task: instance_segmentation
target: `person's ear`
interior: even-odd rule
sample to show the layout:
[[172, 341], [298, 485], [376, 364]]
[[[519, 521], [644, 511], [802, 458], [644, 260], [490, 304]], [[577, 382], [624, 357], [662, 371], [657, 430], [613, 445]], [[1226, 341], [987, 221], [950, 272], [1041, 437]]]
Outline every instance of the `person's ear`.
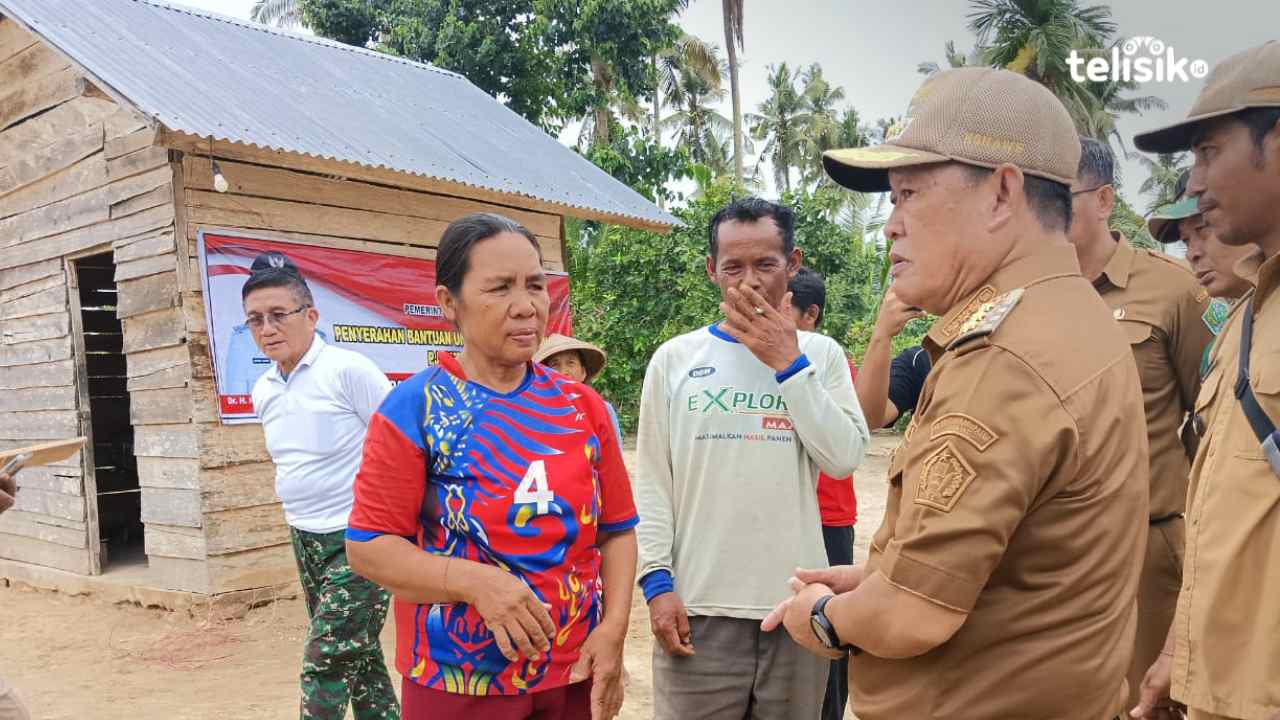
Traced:
[[718, 284], [714, 259], [711, 255], [707, 255], [706, 260], [706, 269], [709, 280], [713, 284]]
[[1100, 219], [1105, 219], [1109, 218], [1114, 210], [1116, 203], [1116, 191], [1113, 185], [1108, 184], [1103, 186], [1096, 192]]
[[990, 212], [987, 230], [993, 234], [1008, 225], [1016, 215], [1018, 203], [1025, 206], [1025, 177], [1021, 169], [1011, 164], [1006, 163], [995, 168], [990, 176], [983, 181], [983, 185], [990, 183], [991, 197]]
[[436, 290], [436, 296], [437, 304], [440, 308], [445, 318], [456, 326], [457, 314], [456, 301], [454, 297], [445, 285], [437, 285]]

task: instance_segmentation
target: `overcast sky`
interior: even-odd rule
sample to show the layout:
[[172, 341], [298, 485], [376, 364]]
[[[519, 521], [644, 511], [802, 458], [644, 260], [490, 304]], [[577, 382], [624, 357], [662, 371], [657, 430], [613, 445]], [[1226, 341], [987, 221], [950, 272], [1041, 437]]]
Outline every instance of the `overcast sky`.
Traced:
[[[962, 0], [920, 0], [899, 4], [858, 0], [745, 0], [744, 50], [740, 55], [744, 113], [752, 111], [767, 96], [766, 67], [784, 61], [795, 67], [820, 62], [829, 81], [844, 87], [847, 100], [869, 124], [882, 117], [901, 115], [922, 79], [915, 67], [923, 60], [943, 61], [943, 45], [953, 39], [962, 52], [973, 48], [973, 34], [966, 28], [969, 3]], [[1280, 2], [1261, 0], [1216, 0], [1212, 3], [1176, 3], [1165, 0], [1117, 0], [1109, 4], [1121, 36], [1154, 36], [1173, 48], [1177, 58], [1204, 59], [1211, 67], [1237, 51], [1280, 37]], [[1118, 126], [1131, 152], [1134, 133], [1173, 122], [1185, 116], [1203, 82], [1194, 79], [1190, 82], [1151, 82], [1143, 84], [1137, 94], [1159, 96], [1169, 104], [1168, 111], [1123, 117]], [[721, 4], [718, 0], [693, 0], [680, 23], [689, 32], [724, 46]], [[247, 19], [254, 0], [179, 0], [189, 5]], [[1147, 176], [1136, 159], [1122, 163], [1126, 186], [1124, 193], [1141, 213], [1148, 200], [1137, 196], [1137, 187]], [[729, 101], [724, 101], [724, 115], [731, 116]]]

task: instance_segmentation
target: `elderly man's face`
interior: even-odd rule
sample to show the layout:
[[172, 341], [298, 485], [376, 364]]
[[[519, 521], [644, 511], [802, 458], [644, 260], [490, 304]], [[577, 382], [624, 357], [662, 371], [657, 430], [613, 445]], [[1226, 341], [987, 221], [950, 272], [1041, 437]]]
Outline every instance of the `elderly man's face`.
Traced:
[[989, 220], [983, 211], [993, 206], [992, 176], [976, 181], [970, 169], [957, 163], [946, 163], [890, 171], [891, 199], [895, 207], [884, 229], [892, 244], [890, 273], [895, 294], [907, 304], [941, 316], [976, 289], [997, 267], [1008, 248], [994, 241], [988, 232]]

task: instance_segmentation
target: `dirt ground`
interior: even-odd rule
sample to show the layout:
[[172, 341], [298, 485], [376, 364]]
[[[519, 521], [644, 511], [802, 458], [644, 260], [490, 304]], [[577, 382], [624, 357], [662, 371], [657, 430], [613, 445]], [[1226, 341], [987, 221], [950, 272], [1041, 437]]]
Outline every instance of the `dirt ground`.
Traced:
[[[299, 598], [282, 600], [254, 610], [241, 619], [226, 621], [134, 606], [105, 604], [90, 597], [73, 597], [16, 586], [0, 588], [0, 672], [18, 691], [37, 720], [136, 720], [140, 718], [241, 720], [296, 717], [299, 660], [306, 627], [305, 609]], [[637, 592], [626, 652], [626, 663], [631, 679], [621, 719], [638, 720], [652, 718], [650, 662], [652, 645], [646, 608]], [[864, 559], [868, 541], [882, 517], [888, 455], [898, 439], [894, 436], [876, 436], [870, 455], [856, 475], [859, 506], [855, 558]], [[390, 668], [394, 649], [393, 623], [389, 620], [381, 638]]]

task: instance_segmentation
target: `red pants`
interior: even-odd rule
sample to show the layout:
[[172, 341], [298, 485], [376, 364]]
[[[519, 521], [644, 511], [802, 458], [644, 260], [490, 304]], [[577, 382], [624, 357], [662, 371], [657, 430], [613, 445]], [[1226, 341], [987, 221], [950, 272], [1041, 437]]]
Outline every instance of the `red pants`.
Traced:
[[401, 720], [453, 720], [461, 718], [475, 720], [591, 720], [590, 706], [591, 684], [589, 680], [553, 689], [521, 695], [497, 695], [475, 696], [451, 693], [427, 688], [403, 678], [401, 703], [402, 709]]

